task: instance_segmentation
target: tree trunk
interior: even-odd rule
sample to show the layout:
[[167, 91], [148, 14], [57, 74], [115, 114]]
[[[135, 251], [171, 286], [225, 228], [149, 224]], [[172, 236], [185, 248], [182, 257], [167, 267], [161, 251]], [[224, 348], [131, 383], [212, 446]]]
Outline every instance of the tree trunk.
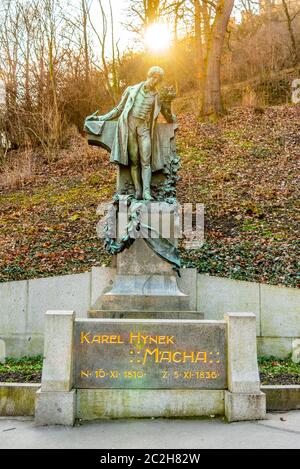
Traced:
[[112, 58], [112, 86], [114, 98], [114, 101], [117, 102], [120, 96], [118, 95], [120, 94], [117, 67], [115, 50], [116, 48], [115, 42], [114, 25], [113, 9], [112, 8], [111, 0], [109, 0], [110, 15], [111, 31], [111, 36]]
[[88, 36], [88, 32], [87, 27], [88, 29], [87, 23], [88, 19], [87, 8], [86, 0], [82, 0], [82, 4], [81, 6], [82, 10], [83, 30], [84, 53], [85, 71], [85, 79], [87, 84], [89, 84], [90, 64], [89, 55]]
[[214, 120], [223, 114], [224, 110], [221, 93], [220, 73], [221, 65], [221, 57], [226, 31], [234, 4], [234, 0], [219, 0], [215, 17], [207, 49], [207, 55], [206, 72], [202, 107], [201, 114], [204, 119]]
[[159, 14], [160, 0], [144, 0], [143, 3], [145, 12], [145, 16], [146, 26], [150, 25], [156, 22], [156, 21], [159, 16]]
[[287, 22], [287, 25], [290, 37], [291, 45], [291, 52], [293, 64], [294, 66], [298, 64], [299, 59], [298, 54], [296, 41], [293, 29], [292, 22], [293, 20], [290, 14], [286, 0], [282, 0], [282, 3], [286, 18]]
[[205, 69], [204, 62], [203, 40], [202, 37], [202, 18], [201, 11], [200, 0], [193, 0], [194, 6], [194, 23], [195, 45], [195, 52], [196, 58], [195, 62], [197, 73], [197, 79], [199, 79], [199, 83], [201, 92], [203, 92], [204, 86]]
[[[179, 11], [181, 4], [180, 2], [179, 2], [175, 5], [174, 12], [174, 44], [175, 50], [178, 50], [179, 41], [178, 34]], [[175, 79], [175, 83], [176, 95], [178, 96], [180, 93], [180, 87], [178, 78], [179, 66], [178, 61], [174, 61]]]

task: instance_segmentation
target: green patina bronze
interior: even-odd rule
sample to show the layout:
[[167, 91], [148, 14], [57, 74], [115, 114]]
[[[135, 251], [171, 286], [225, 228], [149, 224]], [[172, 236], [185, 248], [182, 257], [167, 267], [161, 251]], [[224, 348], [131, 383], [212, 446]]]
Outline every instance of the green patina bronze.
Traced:
[[[139, 209], [142, 204], [146, 204], [153, 200], [173, 204], [176, 200], [176, 184], [179, 178], [177, 174], [180, 164], [180, 158], [176, 155], [175, 138], [175, 132], [177, 128], [176, 119], [171, 110], [171, 104], [176, 95], [173, 88], [167, 87], [157, 90], [163, 81], [164, 71], [159, 67], [155, 66], [150, 69], [146, 81], [127, 88], [124, 93], [119, 104], [111, 111], [104, 115], [97, 115], [98, 111], [86, 118], [84, 128], [88, 135], [89, 144], [101, 146], [111, 152], [110, 160], [118, 165], [118, 184], [117, 193], [106, 217], [104, 226], [106, 250], [112, 254], [117, 254], [130, 247], [136, 238], [133, 234], [132, 226], [138, 226], [144, 235], [145, 242], [160, 256], [172, 264], [178, 272], [180, 267], [180, 260], [177, 248], [168, 240], [161, 237], [153, 238], [148, 234], [153, 228], [144, 226], [139, 219]], [[117, 239], [112, 233], [111, 226], [119, 208], [119, 195], [127, 195], [130, 208], [130, 217], [126, 233], [121, 239]], [[168, 124], [157, 124], [160, 112]]]

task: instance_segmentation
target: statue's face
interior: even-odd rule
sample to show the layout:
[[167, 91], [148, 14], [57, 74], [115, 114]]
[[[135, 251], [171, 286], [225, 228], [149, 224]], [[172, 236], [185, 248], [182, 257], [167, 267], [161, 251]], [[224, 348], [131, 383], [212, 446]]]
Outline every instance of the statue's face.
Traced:
[[162, 83], [163, 79], [161, 75], [159, 74], [153, 74], [152, 76], [147, 79], [147, 84], [148, 88], [153, 89], [155, 89]]

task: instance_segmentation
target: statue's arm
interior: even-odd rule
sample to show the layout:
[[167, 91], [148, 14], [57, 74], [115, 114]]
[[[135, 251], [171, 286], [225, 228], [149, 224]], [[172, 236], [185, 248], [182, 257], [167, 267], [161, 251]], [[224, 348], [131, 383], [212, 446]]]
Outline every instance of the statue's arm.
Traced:
[[96, 113], [92, 115], [87, 117], [86, 120], [103, 121], [114, 120], [112, 119], [118, 118], [121, 114], [124, 108], [127, 101], [129, 95], [130, 87], [128, 87], [124, 92], [120, 101], [118, 105], [108, 113], [104, 115], [98, 116], [95, 115]]
[[162, 102], [161, 105], [161, 113], [165, 119], [168, 123], [175, 123], [177, 120], [176, 116], [172, 113], [171, 107], [171, 103], [166, 103]]

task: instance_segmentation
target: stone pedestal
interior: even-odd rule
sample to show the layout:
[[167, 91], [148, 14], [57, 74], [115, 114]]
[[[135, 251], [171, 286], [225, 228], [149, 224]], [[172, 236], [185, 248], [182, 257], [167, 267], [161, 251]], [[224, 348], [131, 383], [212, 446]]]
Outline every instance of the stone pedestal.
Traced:
[[74, 321], [75, 315], [74, 311], [48, 311], [45, 316], [45, 333], [44, 358], [41, 389], [37, 393], [36, 398], [35, 421], [35, 425], [74, 425], [76, 406], [76, 392], [72, 390], [73, 384], [73, 357]]
[[249, 313], [228, 313], [224, 317], [228, 325], [227, 340], [228, 338], [228, 366], [228, 391], [225, 392], [225, 414], [229, 422], [247, 420], [255, 420], [264, 419], [266, 415], [266, 396], [260, 390], [260, 383], [257, 359], [256, 336], [256, 315]]
[[112, 419], [145, 418], [185, 418], [208, 417], [212, 415], [224, 415], [224, 390], [194, 390], [186, 389], [182, 390], [168, 389], [160, 390], [156, 389], [152, 390], [146, 389], [79, 389], [77, 392], [77, 417], [87, 421], [108, 418]]
[[[112, 289], [108, 292], [99, 297], [93, 305], [89, 314], [90, 317], [125, 317], [130, 318], [134, 317], [147, 318], [153, 317], [166, 318], [178, 318], [186, 319], [191, 317], [186, 313], [192, 313], [192, 317], [202, 319], [203, 315], [192, 310], [190, 305], [191, 301], [188, 295], [184, 293], [179, 289], [177, 281], [178, 274], [173, 269], [169, 263], [159, 257], [146, 243], [143, 239], [137, 239], [130, 248], [117, 256], [117, 260], [116, 275]], [[153, 316], [154, 313], [159, 316]]]
[[76, 405], [76, 391], [74, 390], [67, 392], [57, 391], [59, 392], [51, 391], [44, 391], [38, 390], [36, 394], [35, 425], [39, 426], [56, 425], [73, 426], [75, 421]]
[[[161, 319], [196, 320], [204, 320], [204, 314], [200, 312], [196, 311], [177, 311], [173, 310], [169, 311], [150, 311], [146, 310], [144, 311], [132, 310], [128, 311], [116, 310], [90, 310], [88, 314], [89, 318], [112, 319]], [[153, 309], [156, 304], [152, 303]]]
[[228, 422], [243, 421], [258, 420], [265, 419], [266, 415], [266, 398], [265, 394], [261, 392], [257, 393], [232, 393], [228, 391], [225, 391], [225, 414]]
[[0, 339], [0, 363], [5, 363], [6, 355], [6, 350], [5, 341], [2, 339]]
[[41, 387], [36, 396], [35, 421], [37, 425], [73, 425], [76, 417], [89, 420], [98, 418], [175, 417], [197, 417], [209, 415], [225, 415], [229, 422], [264, 419], [266, 415], [266, 396], [260, 391], [255, 338], [255, 315], [247, 313], [228, 313], [223, 321], [212, 321], [128, 319], [121, 321], [114, 319], [75, 319], [73, 312], [52, 312], [46, 313], [45, 356]]

